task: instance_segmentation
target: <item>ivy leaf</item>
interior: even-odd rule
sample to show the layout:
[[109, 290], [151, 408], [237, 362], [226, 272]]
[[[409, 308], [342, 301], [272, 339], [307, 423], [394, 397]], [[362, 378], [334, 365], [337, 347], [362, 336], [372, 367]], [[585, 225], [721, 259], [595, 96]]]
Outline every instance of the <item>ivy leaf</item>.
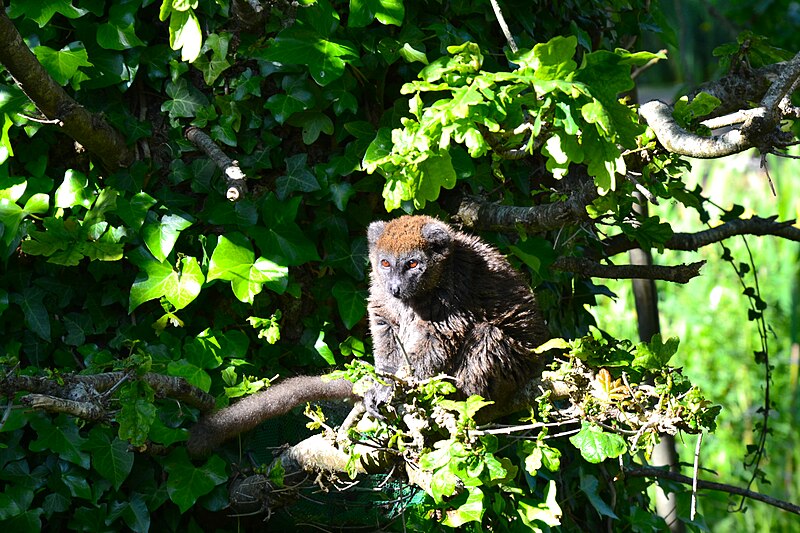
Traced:
[[583, 422], [580, 432], [572, 436], [569, 440], [575, 447], [579, 449], [584, 459], [591, 463], [599, 463], [609, 458], [614, 458], [618, 457], [627, 451], [627, 446], [624, 439], [619, 435], [603, 431], [599, 426], [585, 422]]
[[357, 28], [366, 26], [376, 19], [382, 24], [401, 26], [405, 13], [403, 0], [350, 0], [350, 11], [348, 21], [348, 27]]
[[116, 417], [119, 427], [119, 438], [130, 441], [132, 446], [141, 446], [147, 439], [151, 425], [156, 417], [156, 408], [154, 404], [154, 393], [151, 387], [143, 381], [135, 381], [122, 386], [119, 395], [121, 408]]
[[73, 19], [78, 18], [88, 13], [88, 10], [74, 7], [71, 0], [59, 0], [37, 1], [33, 2], [29, 0], [12, 0], [8, 8], [8, 14], [9, 18], [17, 18], [23, 16], [33, 20], [42, 28], [46, 25], [55, 14], [58, 13], [69, 19]]
[[25, 325], [29, 330], [37, 335], [44, 340], [49, 342], [51, 334], [51, 326], [49, 314], [43, 302], [45, 294], [44, 290], [34, 285], [23, 288], [22, 293], [11, 293], [12, 302], [20, 306], [23, 312]]
[[485, 511], [484, 499], [484, 495], [479, 487], [468, 487], [468, 491], [466, 501], [457, 507], [448, 511], [445, 518], [442, 522], [444, 525], [456, 528], [468, 522], [481, 522]]
[[87, 440], [79, 435], [78, 429], [73, 420], [63, 415], [60, 415], [54, 419], [47, 417], [31, 417], [29, 422], [37, 434], [37, 438], [29, 443], [29, 449], [33, 452], [42, 452], [48, 450], [56, 453], [63, 459], [88, 470], [90, 466], [89, 454], [81, 450]]
[[211, 383], [211, 377], [203, 370], [185, 360], [171, 361], [167, 366], [167, 375], [185, 378], [190, 384], [206, 392], [210, 391]]
[[537, 501], [529, 499], [520, 499], [517, 509], [517, 511], [524, 524], [534, 531], [542, 531], [541, 522], [551, 527], [555, 527], [561, 525], [561, 520], [562, 512], [556, 500], [556, 486], [554, 480], [550, 480], [545, 490], [545, 501]]
[[328, 135], [332, 135], [334, 131], [334, 126], [332, 120], [324, 113], [317, 111], [305, 111], [293, 115], [289, 122], [292, 125], [302, 127], [302, 132], [303, 140], [306, 145], [310, 145], [317, 141], [320, 133], [324, 133]]
[[132, 469], [134, 461], [134, 455], [129, 449], [129, 445], [125, 442], [116, 437], [112, 439], [110, 435], [99, 427], [95, 427], [90, 431], [88, 440], [81, 448], [90, 455], [93, 468], [105, 478], [110, 481], [117, 490], [129, 475]]
[[285, 199], [292, 192], [298, 191], [305, 192], [310, 192], [318, 190], [321, 188], [314, 174], [310, 172], [307, 166], [307, 153], [300, 153], [286, 159], [287, 173], [277, 178], [276, 183], [276, 192], [279, 199]]
[[205, 83], [210, 87], [214, 82], [231, 64], [227, 59], [230, 39], [230, 34], [210, 34], [207, 39], [203, 49], [210, 49], [212, 53], [210, 60], [204, 55], [200, 55], [194, 62], [194, 66], [203, 73]]
[[296, 26], [291, 26], [280, 33], [260, 58], [281, 63], [307, 66], [313, 78], [319, 85], [324, 86], [336, 80], [342, 76], [346, 64], [358, 58], [356, 48], [349, 42], [332, 40], [313, 30]]
[[205, 465], [197, 466], [192, 463], [187, 454], [185, 447], [178, 447], [164, 460], [164, 467], [168, 475], [166, 486], [169, 497], [179, 508], [180, 512], [183, 513], [196, 504], [197, 500], [202, 496], [209, 493], [217, 486], [227, 481], [226, 464], [220, 457], [215, 455]]
[[58, 51], [45, 46], [38, 46], [32, 50], [39, 61], [58, 84], [65, 85], [77, 74], [80, 67], [90, 67], [94, 65], [88, 61], [88, 54], [83, 44], [78, 42], [73, 42]]
[[58, 208], [71, 208], [77, 206], [81, 206], [89, 210], [94, 199], [88, 186], [88, 179], [83, 173], [70, 169], [65, 172], [63, 181], [54, 194], [54, 206]]
[[[191, 8], [184, 11], [173, 10], [170, 16], [169, 35], [169, 39], [170, 47], [174, 50], [181, 50], [181, 60], [191, 63], [198, 57], [202, 46], [202, 33], [199, 22]], [[173, 4], [173, 9], [176, 9], [175, 4]]]
[[170, 99], [164, 102], [160, 110], [168, 112], [171, 118], [192, 118], [196, 115], [200, 108], [209, 104], [208, 100], [205, 95], [189, 84], [187, 80], [181, 77], [174, 81], [167, 83], [166, 92]]
[[326, 263], [335, 268], [341, 268], [357, 280], [362, 280], [365, 276], [366, 265], [368, 261], [368, 248], [366, 238], [362, 237], [351, 241], [348, 247], [348, 243], [341, 240], [335, 240], [328, 255], [325, 259]]
[[358, 323], [366, 314], [366, 295], [364, 291], [359, 291], [352, 281], [337, 281], [332, 288], [332, 294], [336, 300], [340, 316], [347, 329], [350, 329]]
[[183, 257], [181, 260], [181, 269], [179, 273], [175, 273], [177, 280], [177, 287], [165, 294], [168, 301], [178, 310], [182, 309], [197, 298], [200, 293], [205, 279], [197, 259], [193, 257]]
[[141, 247], [129, 253], [128, 259], [139, 268], [141, 272], [137, 276], [131, 288], [129, 302], [129, 313], [146, 301], [162, 297], [168, 293], [172, 293], [177, 283], [175, 273], [171, 265], [157, 261], [145, 248]]
[[127, 2], [129, 3], [113, 4], [109, 9], [109, 15], [108, 22], [100, 25], [97, 30], [97, 42], [101, 47], [112, 50], [125, 50], [139, 46], [145, 46], [144, 42], [136, 36], [135, 29], [135, 15], [139, 4], [135, 2]]
[[163, 216], [160, 221], [155, 220], [144, 225], [142, 232], [143, 239], [147, 247], [157, 260], [163, 262], [172, 250], [178, 237], [183, 230], [191, 226], [192, 222], [191, 217], [178, 214], [168, 214]]
[[598, 490], [599, 483], [597, 478], [591, 475], [586, 474], [582, 474], [580, 480], [580, 488], [586, 495], [592, 505], [599, 514], [614, 519], [619, 519], [612, 509], [600, 496]]
[[260, 293], [264, 284], [276, 292], [282, 293], [288, 284], [288, 268], [261, 257], [256, 261], [252, 246], [245, 236], [239, 233], [234, 233], [221, 236], [210, 260], [207, 280], [221, 279], [231, 281], [231, 286], [235, 295], [240, 301], [252, 304], [255, 296]]
[[324, 339], [325, 335], [325, 331], [320, 331], [317, 339], [315, 342], [314, 347], [317, 352], [328, 364], [332, 365], [336, 365], [335, 357], [334, 353], [327, 344]]

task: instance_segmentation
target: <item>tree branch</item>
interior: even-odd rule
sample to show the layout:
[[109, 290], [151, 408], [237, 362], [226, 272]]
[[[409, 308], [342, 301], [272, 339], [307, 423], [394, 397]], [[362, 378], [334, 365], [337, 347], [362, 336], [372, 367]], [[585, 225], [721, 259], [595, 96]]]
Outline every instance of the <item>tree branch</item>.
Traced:
[[700, 269], [706, 262], [702, 261], [689, 264], [684, 264], [672, 266], [652, 265], [605, 265], [587, 258], [575, 257], [560, 257], [551, 265], [554, 269], [576, 273], [588, 277], [597, 277], [611, 279], [648, 279], [674, 282], [684, 284], [700, 274]]
[[[758, 216], [747, 219], [738, 219], [727, 222], [710, 229], [693, 233], [676, 233], [664, 243], [664, 248], [672, 250], [695, 251], [702, 247], [739, 235], [754, 235], [758, 236], [771, 235], [780, 237], [793, 241], [800, 242], [800, 229], [794, 226], [795, 221], [776, 222], [776, 217], [763, 218]], [[603, 241], [603, 250], [605, 255], [609, 257], [637, 248], [638, 244], [621, 234]]]
[[507, 231], [522, 228], [533, 233], [553, 230], [582, 221], [590, 220], [585, 207], [599, 196], [595, 185], [591, 180], [580, 184], [567, 200], [543, 205], [528, 207], [502, 205], [483, 201], [475, 197], [465, 195], [460, 198], [455, 206], [450, 205], [454, 220], [460, 221], [466, 227], [478, 230]]
[[[701, 480], [697, 480], [697, 487], [699, 488], [720, 491], [742, 496], [765, 503], [796, 514], [800, 514], [800, 506], [771, 497], [760, 493], [726, 484]], [[637, 468], [629, 470], [625, 470], [625, 475], [632, 477], [650, 477], [666, 479], [677, 482], [689, 485], [693, 485], [693, 478], [671, 471], [655, 467], [646, 466], [642, 466]]]
[[[0, 380], [0, 394], [10, 397], [21, 391], [32, 393], [21, 400], [36, 409], [42, 409], [52, 412], [64, 412], [84, 419], [99, 420], [107, 418], [106, 399], [102, 393], [111, 391], [124, 380], [129, 378], [129, 373], [120, 371], [91, 375], [81, 375], [71, 374], [62, 376], [62, 384], [56, 383], [52, 378], [27, 376], [10, 373]], [[203, 412], [211, 411], [216, 403], [214, 397], [191, 385], [183, 378], [169, 376], [153, 373], [147, 373], [141, 376], [131, 378], [144, 381], [153, 388], [157, 396], [172, 398]]]
[[[772, 83], [767, 87], [760, 83], [755, 85], [764, 91], [755, 98], [745, 98], [742, 94], [730, 91], [730, 85], [734, 83], [729, 76], [719, 82], [724, 91], [712, 85], [706, 86], [704, 91], [715, 96], [738, 102], [760, 100], [760, 106], [747, 110], [735, 110], [731, 120], [741, 121], [741, 127], [732, 129], [720, 135], [708, 137], [695, 134], [684, 129], [676, 123], [672, 115], [674, 107], [658, 100], [644, 103], [638, 111], [654, 131], [660, 144], [670, 152], [685, 156], [701, 158], [715, 158], [727, 156], [754, 147], [767, 153], [775, 146], [784, 147], [789, 138], [777, 128], [785, 110], [784, 101], [795, 87], [800, 76], [800, 52], [792, 60], [778, 64], [779, 68], [753, 72], [771, 78]], [[732, 112], [729, 104], [718, 106], [723, 109], [712, 115], [710, 119]], [[736, 86], [749, 93], [754, 88], [737, 82]], [[730, 120], [711, 120], [710, 125], [726, 124]]]
[[231, 201], [239, 201], [247, 191], [246, 181], [246, 176], [239, 166], [237, 161], [231, 159], [218, 147], [210, 137], [201, 130], [195, 127], [191, 127], [186, 130], [185, 134], [186, 138], [207, 154], [222, 171], [227, 187], [226, 198]]
[[25, 43], [16, 28], [6, 14], [4, 3], [0, 0], [0, 63], [4, 66], [20, 88], [26, 95], [47, 118], [55, 121], [65, 133], [97, 157], [108, 170], [112, 170], [129, 165], [133, 160], [133, 153], [126, 144], [125, 138], [100, 115], [93, 114], [69, 96], [64, 90], [45, 70]]

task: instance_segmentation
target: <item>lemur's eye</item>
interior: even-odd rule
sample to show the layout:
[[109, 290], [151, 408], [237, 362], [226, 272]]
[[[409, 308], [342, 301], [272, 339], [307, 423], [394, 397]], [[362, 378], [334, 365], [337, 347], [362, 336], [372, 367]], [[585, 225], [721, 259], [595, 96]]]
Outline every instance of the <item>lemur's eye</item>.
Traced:
[[383, 259], [380, 261], [380, 265], [384, 268], [389, 268], [390, 266], [389, 260]]
[[409, 269], [413, 269], [419, 266], [419, 262], [417, 260], [413, 259], [411, 260], [410, 260], [406, 263], [406, 267]]

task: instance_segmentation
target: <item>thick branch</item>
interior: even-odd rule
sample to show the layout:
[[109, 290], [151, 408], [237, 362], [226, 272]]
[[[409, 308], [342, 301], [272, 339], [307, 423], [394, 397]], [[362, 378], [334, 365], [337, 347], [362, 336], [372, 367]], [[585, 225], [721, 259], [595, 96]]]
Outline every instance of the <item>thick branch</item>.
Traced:
[[[800, 243], [800, 228], [793, 226], [795, 221], [776, 222], [776, 217], [765, 218], [753, 217], [749, 219], [738, 219], [727, 222], [710, 229], [694, 233], [676, 233], [664, 243], [664, 248], [672, 250], [695, 251], [704, 246], [722, 241], [737, 235], [773, 235]], [[626, 236], [621, 234], [603, 241], [604, 254], [609, 257], [639, 247], [636, 242], [631, 240]]]
[[597, 277], [611, 279], [648, 279], [674, 282], [684, 284], [700, 274], [700, 269], [706, 261], [671, 266], [653, 265], [605, 265], [586, 258], [572, 257], [561, 257], [553, 263], [552, 268], [575, 273], [588, 277]]
[[[697, 487], [699, 488], [720, 491], [738, 495], [765, 503], [796, 514], [800, 514], [800, 506], [771, 497], [760, 493], [726, 484], [701, 480], [697, 480]], [[659, 468], [646, 466], [642, 466], [637, 468], [625, 471], [625, 475], [631, 477], [650, 477], [666, 479], [689, 485], [693, 484], [693, 478], [674, 472]]]
[[191, 127], [186, 130], [186, 138], [207, 154], [222, 171], [227, 187], [226, 196], [229, 201], [239, 201], [247, 191], [246, 181], [245, 183], [246, 176], [238, 165], [238, 161], [233, 160], [226, 155], [214, 142], [210, 137], [201, 130], [195, 127]]
[[565, 226], [588, 220], [589, 216], [585, 207], [599, 196], [593, 182], [588, 181], [581, 184], [575, 192], [565, 201], [537, 206], [527, 207], [502, 205], [483, 201], [471, 196], [463, 196], [454, 210], [454, 218], [467, 227], [479, 230], [500, 231], [515, 231], [519, 227], [531, 232], [542, 232], [561, 228]]
[[[788, 137], [777, 128], [782, 117], [783, 110], [781, 104], [790, 94], [800, 77], [800, 52], [792, 60], [780, 64], [780, 69], [765, 71], [774, 81], [756, 98], [745, 98], [742, 93], [726, 90], [721, 94], [712, 86], [706, 86], [706, 91], [720, 98], [725, 105], [718, 106], [726, 112], [718, 111], [711, 118], [733, 112], [730, 108], [730, 100], [734, 100], [738, 103], [760, 99], [760, 107], [743, 111], [736, 109], [732, 116], [741, 121], [741, 127], [732, 129], [720, 135], [708, 137], [694, 134], [680, 127], [672, 116], [673, 107], [660, 101], [652, 101], [640, 106], [639, 113], [653, 130], [662, 146], [669, 151], [676, 154], [700, 158], [712, 158], [723, 157], [755, 147], [766, 153], [774, 146], [785, 146]], [[743, 92], [748, 93], [752, 86], [737, 85]], [[725, 83], [726, 88], [733, 83], [730, 78], [726, 78]], [[715, 120], [711, 125], [718, 125]]]
[[107, 169], [112, 170], [126, 166], [132, 162], [133, 154], [126, 144], [123, 136], [100, 116], [90, 112], [68, 95], [61, 86], [54, 81], [34, 56], [5, 12], [4, 2], [0, 1], [0, 62], [8, 71], [26, 95], [48, 119], [57, 120], [63, 131], [97, 157]]
[[64, 412], [78, 417], [96, 420], [106, 418], [108, 413], [99, 413], [98, 409], [105, 411], [105, 400], [102, 393], [110, 391], [127, 379], [140, 379], [152, 387], [158, 397], [169, 397], [205, 412], [213, 409], [215, 402], [214, 397], [191, 385], [183, 378], [151, 373], [147, 373], [142, 376], [129, 378], [130, 374], [123, 372], [110, 372], [96, 375], [63, 375], [63, 384], [59, 384], [46, 377], [34, 377], [11, 374], [0, 380], [0, 394], [11, 397], [20, 392], [30, 392], [25, 401], [34, 408], [39, 408], [54, 412]]

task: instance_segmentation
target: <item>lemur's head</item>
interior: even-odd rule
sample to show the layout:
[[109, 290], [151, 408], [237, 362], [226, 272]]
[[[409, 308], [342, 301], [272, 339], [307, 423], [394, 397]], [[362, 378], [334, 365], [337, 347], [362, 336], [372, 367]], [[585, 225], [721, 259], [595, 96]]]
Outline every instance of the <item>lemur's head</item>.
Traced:
[[388, 295], [406, 301], [420, 297], [439, 285], [445, 261], [452, 250], [453, 236], [451, 228], [439, 220], [426, 216], [403, 216], [388, 222], [376, 221], [369, 225], [368, 234], [373, 285], [383, 289]]

